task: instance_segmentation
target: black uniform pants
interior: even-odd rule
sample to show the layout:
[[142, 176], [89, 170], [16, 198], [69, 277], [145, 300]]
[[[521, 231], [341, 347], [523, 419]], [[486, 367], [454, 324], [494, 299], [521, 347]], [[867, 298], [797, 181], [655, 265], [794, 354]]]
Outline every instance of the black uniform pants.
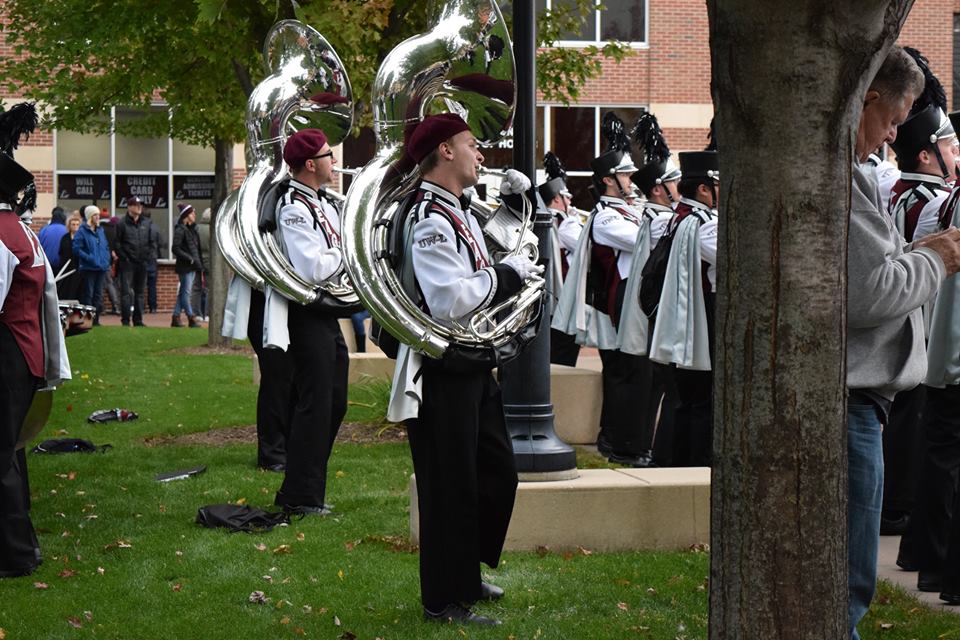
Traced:
[[25, 359], [13, 336], [5, 324], [0, 323], [0, 576], [28, 572], [39, 563], [39, 546], [29, 514], [30, 502], [25, 451], [15, 449], [21, 428], [36, 391], [38, 379], [31, 374]]
[[678, 367], [673, 370], [679, 401], [675, 414], [673, 458], [672, 466], [710, 466], [712, 453], [713, 399], [713, 372], [684, 369]]
[[[912, 557], [920, 570], [941, 572], [948, 554], [948, 541], [951, 536], [950, 529], [960, 526], [960, 518], [951, 519], [960, 471], [960, 385], [952, 385], [941, 389], [927, 387], [927, 404], [923, 423], [924, 439], [924, 456], [917, 494], [917, 503], [912, 515], [908, 535], [901, 544], [913, 547], [904, 549], [907, 555]], [[948, 568], [944, 575], [956, 575], [960, 580], [960, 560], [956, 565]], [[958, 560], [958, 549], [949, 554]]]
[[551, 356], [550, 363], [573, 367], [576, 366], [581, 346], [576, 343], [576, 336], [565, 333], [556, 329], [551, 329], [550, 337], [551, 345], [550, 350]]
[[[653, 368], [654, 392], [661, 397], [659, 416], [655, 431], [653, 446], [653, 459], [658, 466], [665, 467], [672, 466], [674, 454], [674, 445], [676, 410], [679, 405], [679, 397], [674, 374], [675, 367], [658, 363], [652, 363]], [[650, 333], [652, 337], [652, 325]]]
[[146, 264], [139, 262], [122, 261], [119, 266], [121, 283], [121, 319], [123, 324], [128, 324], [132, 318], [134, 324], [142, 323], [144, 295], [147, 277]]
[[473, 603], [480, 597], [480, 561], [494, 568], [498, 565], [512, 511], [518, 482], [512, 447], [506, 427], [500, 391], [490, 372], [452, 373], [427, 364], [423, 370], [423, 400], [418, 419], [406, 422], [416, 478], [419, 515], [421, 596], [424, 607], [435, 612], [454, 602]]
[[889, 421], [882, 433], [884, 466], [883, 510], [893, 512], [910, 512], [914, 506], [923, 453], [923, 439], [922, 416], [926, 401], [926, 387], [922, 384], [912, 389], [898, 392], [892, 405]]
[[652, 447], [653, 435], [660, 396], [654, 393], [652, 362], [647, 357], [627, 354], [617, 350], [601, 350], [603, 400], [601, 412], [601, 432], [614, 454], [626, 456], [635, 456]]
[[290, 355], [281, 349], [263, 349], [263, 323], [265, 298], [263, 293], [254, 289], [251, 294], [247, 336], [257, 356], [260, 373], [260, 382], [257, 399], [257, 465], [263, 467], [286, 463], [286, 444], [296, 400], [293, 378], [293, 366]]
[[296, 403], [286, 444], [286, 468], [284, 480], [275, 500], [276, 505], [322, 507], [325, 499], [327, 464], [347, 406], [348, 353], [337, 319], [297, 304], [288, 304], [288, 321], [290, 341], [288, 353], [292, 361]]

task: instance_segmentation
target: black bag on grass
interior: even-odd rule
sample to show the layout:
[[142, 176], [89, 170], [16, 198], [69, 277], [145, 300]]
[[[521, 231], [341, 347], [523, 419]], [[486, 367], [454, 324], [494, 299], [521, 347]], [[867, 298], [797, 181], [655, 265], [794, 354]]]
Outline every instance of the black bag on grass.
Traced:
[[113, 447], [112, 445], [106, 444], [98, 446], [87, 440], [75, 438], [62, 438], [60, 439], [51, 439], [45, 440], [35, 446], [32, 450], [33, 453], [49, 453], [56, 454], [61, 453], [82, 452], [87, 453], [100, 452], [102, 453]]
[[201, 507], [197, 512], [196, 523], [209, 528], [225, 528], [232, 532], [249, 532], [268, 531], [278, 525], [291, 523], [289, 516], [284, 512], [271, 513], [245, 505], [225, 504], [217, 504]]

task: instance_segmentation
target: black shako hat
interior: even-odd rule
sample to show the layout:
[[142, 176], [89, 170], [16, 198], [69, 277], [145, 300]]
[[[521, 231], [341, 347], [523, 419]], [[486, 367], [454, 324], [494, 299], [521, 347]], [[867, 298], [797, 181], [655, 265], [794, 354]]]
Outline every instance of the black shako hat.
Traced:
[[643, 112], [632, 130], [633, 141], [642, 152], [643, 166], [630, 178], [644, 194], [648, 194], [652, 188], [663, 183], [681, 179], [681, 173], [671, 158], [671, 154], [656, 117], [650, 112]]
[[703, 151], [679, 152], [680, 169], [684, 179], [698, 178], [718, 180], [720, 176], [719, 169], [719, 160], [717, 151], [707, 150]]
[[911, 116], [898, 127], [896, 140], [890, 145], [899, 158], [913, 158], [922, 150], [936, 144], [939, 139], [948, 138], [955, 135], [955, 131], [951, 121], [938, 106], [932, 104]]

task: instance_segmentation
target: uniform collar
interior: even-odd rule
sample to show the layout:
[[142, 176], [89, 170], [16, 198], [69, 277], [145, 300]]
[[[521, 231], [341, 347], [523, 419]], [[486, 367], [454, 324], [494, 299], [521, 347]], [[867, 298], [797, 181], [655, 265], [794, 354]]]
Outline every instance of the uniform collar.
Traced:
[[303, 183], [295, 179], [290, 179], [290, 187], [296, 190], [312, 200], [319, 202], [321, 195], [325, 196], [325, 189], [321, 189], [323, 194]]
[[904, 181], [919, 182], [933, 184], [945, 188], [948, 186], [942, 177], [931, 174], [902, 172], [900, 175], [900, 179]]
[[420, 185], [420, 189], [432, 193], [434, 197], [440, 200], [445, 204], [453, 208], [462, 213], [464, 209], [463, 201], [451, 192], [433, 182], [423, 180]]
[[629, 207], [629, 206], [624, 199], [617, 197], [604, 195], [600, 197], [600, 202], [606, 205], [611, 206]]
[[0, 211], [8, 211], [12, 212], [14, 209], [12, 205], [8, 203], [2, 202], [0, 202]]
[[651, 210], [656, 213], [674, 213], [674, 211], [671, 207], [655, 203], [648, 201], [643, 208]]
[[712, 215], [713, 210], [707, 205], [697, 200], [684, 197], [682, 197], [680, 202], [694, 209], [701, 210], [707, 213]]
[[883, 160], [875, 153], [871, 153], [868, 157], [866, 162], [873, 164], [875, 166], [879, 166]]
[[548, 211], [562, 219], [567, 217], [569, 214], [561, 210], [553, 208], [548, 208]]

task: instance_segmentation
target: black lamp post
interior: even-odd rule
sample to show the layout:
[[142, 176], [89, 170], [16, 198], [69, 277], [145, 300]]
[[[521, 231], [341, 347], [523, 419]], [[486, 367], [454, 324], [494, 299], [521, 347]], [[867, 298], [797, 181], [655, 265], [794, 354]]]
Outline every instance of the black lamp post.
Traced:
[[[501, 368], [503, 402], [507, 425], [512, 440], [518, 472], [530, 479], [551, 479], [569, 477], [576, 472], [576, 452], [559, 438], [554, 431], [554, 415], [550, 392], [550, 306], [554, 291], [546, 291], [545, 307], [541, 317], [538, 335], [519, 358]], [[518, 96], [514, 121], [514, 167], [535, 180], [536, 130], [536, 68], [535, 3], [529, 0], [513, 1], [514, 54], [517, 71]], [[531, 200], [539, 204], [536, 212], [534, 230], [538, 238], [541, 261], [547, 263], [546, 273], [550, 273], [549, 260], [553, 257], [549, 230], [553, 220], [533, 190]]]

